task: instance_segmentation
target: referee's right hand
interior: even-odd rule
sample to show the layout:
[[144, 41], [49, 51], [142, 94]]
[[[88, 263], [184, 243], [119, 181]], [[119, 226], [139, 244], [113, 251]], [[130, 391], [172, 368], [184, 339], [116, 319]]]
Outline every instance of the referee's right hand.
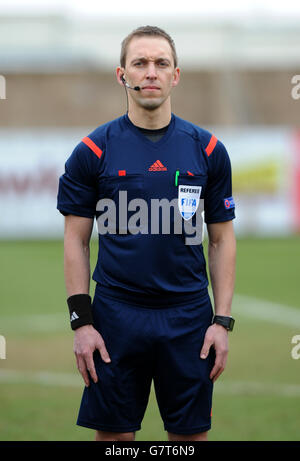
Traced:
[[74, 352], [76, 357], [77, 367], [82, 376], [86, 386], [88, 387], [90, 384], [88, 373], [88, 371], [95, 384], [98, 380], [98, 377], [96, 373], [93, 357], [94, 351], [98, 349], [101, 357], [103, 361], [107, 363], [112, 362], [107, 351], [104, 341], [102, 337], [96, 329], [91, 325], [85, 325], [75, 330], [74, 343]]

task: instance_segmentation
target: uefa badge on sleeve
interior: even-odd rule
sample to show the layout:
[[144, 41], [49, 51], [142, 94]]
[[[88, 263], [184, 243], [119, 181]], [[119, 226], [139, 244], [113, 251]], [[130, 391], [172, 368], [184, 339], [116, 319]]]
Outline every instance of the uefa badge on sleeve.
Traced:
[[235, 208], [235, 203], [233, 197], [229, 197], [224, 199], [224, 205], [227, 210], [229, 210], [233, 208]]
[[178, 187], [178, 203], [179, 211], [183, 219], [188, 220], [195, 214], [199, 205], [202, 186], [180, 185]]

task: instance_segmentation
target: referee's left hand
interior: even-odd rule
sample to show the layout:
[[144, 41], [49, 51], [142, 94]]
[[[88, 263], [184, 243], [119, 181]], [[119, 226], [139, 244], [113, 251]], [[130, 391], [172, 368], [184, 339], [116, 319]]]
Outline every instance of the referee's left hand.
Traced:
[[228, 332], [222, 325], [214, 324], [208, 328], [206, 332], [202, 349], [200, 355], [201, 359], [206, 359], [209, 353], [210, 348], [214, 346], [216, 357], [214, 365], [210, 374], [210, 378], [214, 383], [224, 370], [226, 365], [228, 353]]

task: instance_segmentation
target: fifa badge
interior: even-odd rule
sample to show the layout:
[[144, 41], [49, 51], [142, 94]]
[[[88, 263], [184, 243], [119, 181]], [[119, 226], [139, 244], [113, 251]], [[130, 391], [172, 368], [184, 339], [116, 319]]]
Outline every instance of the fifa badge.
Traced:
[[178, 187], [178, 203], [179, 211], [183, 219], [188, 220], [195, 214], [199, 205], [202, 186], [180, 185]]

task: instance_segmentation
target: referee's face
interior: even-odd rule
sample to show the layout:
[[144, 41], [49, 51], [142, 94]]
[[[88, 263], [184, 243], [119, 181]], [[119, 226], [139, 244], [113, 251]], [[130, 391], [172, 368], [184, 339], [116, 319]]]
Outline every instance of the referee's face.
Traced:
[[128, 46], [126, 58], [126, 63], [124, 71], [124, 77], [130, 86], [139, 86], [141, 91], [135, 91], [129, 90], [128, 94], [133, 103], [148, 110], [153, 110], [159, 107], [169, 99], [171, 90], [179, 81], [179, 69], [174, 67], [174, 61], [171, 47], [167, 40], [162, 37], [134, 37], [130, 42]]

